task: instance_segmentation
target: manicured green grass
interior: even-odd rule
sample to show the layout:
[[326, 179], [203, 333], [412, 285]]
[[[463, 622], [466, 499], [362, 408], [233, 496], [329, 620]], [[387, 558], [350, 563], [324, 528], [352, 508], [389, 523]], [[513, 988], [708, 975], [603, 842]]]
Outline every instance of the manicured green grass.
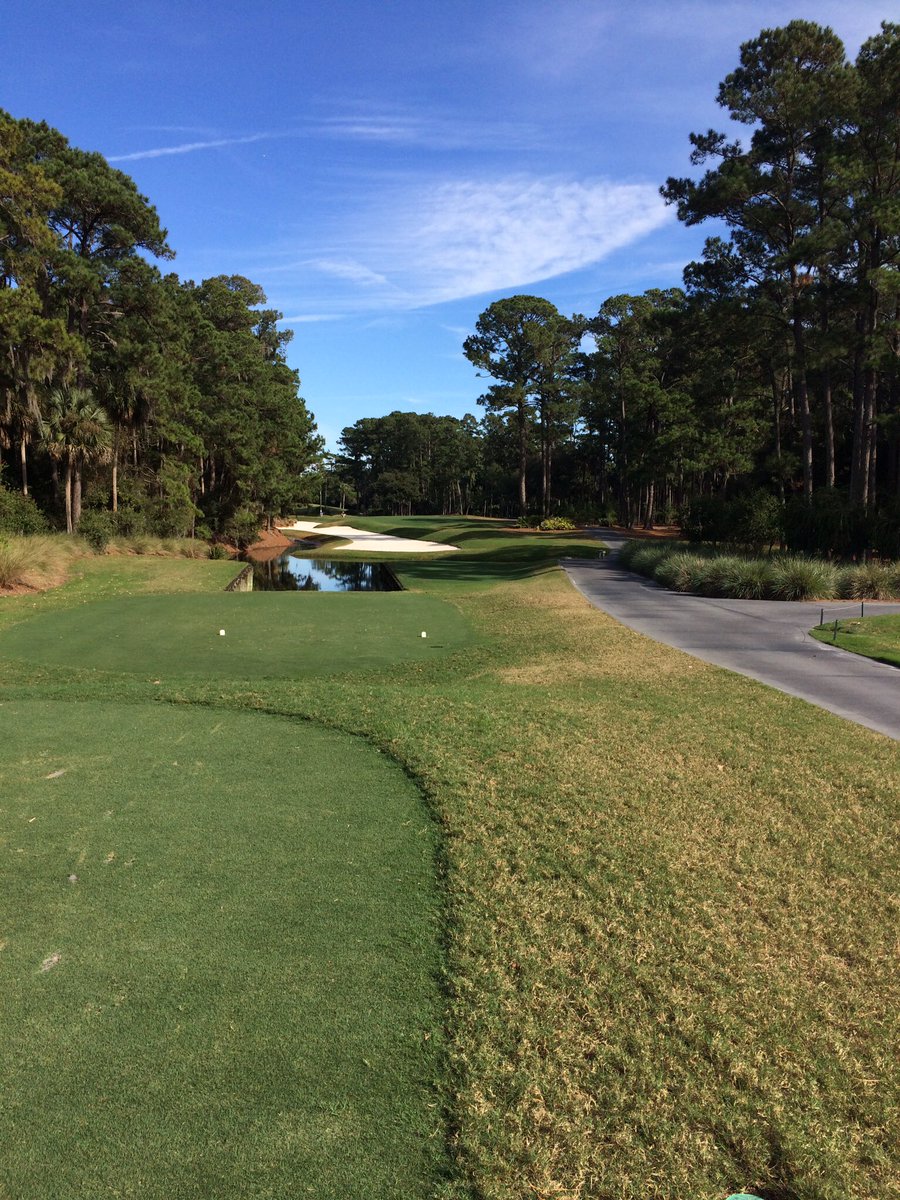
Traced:
[[839, 620], [836, 632], [833, 622], [811, 630], [811, 635], [818, 640], [830, 644], [835, 644], [841, 648], [900, 668], [900, 615], [847, 620]]
[[136, 556], [118, 557], [97, 556], [79, 558], [69, 565], [66, 583], [41, 593], [27, 592], [0, 598], [0, 631], [23, 620], [73, 606], [112, 598], [148, 594], [210, 593], [223, 590], [236, 575], [241, 564], [231, 561], [195, 560]]
[[400, 660], [426, 661], [463, 646], [473, 637], [471, 628], [455, 607], [432, 597], [403, 593], [220, 593], [211, 595], [156, 595], [114, 599], [62, 609], [23, 622], [0, 634], [0, 657], [39, 664], [167, 677], [201, 675], [210, 678], [254, 679], [385, 668]]
[[440, 1027], [438, 920], [432, 829], [416, 788], [393, 763], [357, 738], [263, 715], [166, 706], [23, 701], [1, 707], [0, 812], [4, 856], [0, 972], [3, 1007], [0, 1193], [15, 1198], [130, 1196], [155, 1197], [427, 1197], [444, 1145], [434, 1084]]
[[[416, 778], [439, 825], [446, 982], [446, 1057], [441, 1078], [452, 1178], [433, 1182], [438, 1195], [482, 1199], [716, 1200], [743, 1189], [773, 1200], [870, 1200], [894, 1188], [900, 1092], [894, 1067], [898, 981], [895, 965], [896, 815], [900, 800], [898, 744], [797, 700], [648, 641], [592, 609], [553, 567], [546, 536], [505, 534], [489, 522], [458, 522], [451, 541], [466, 535], [466, 555], [401, 565], [404, 580], [453, 603], [476, 632], [461, 651], [360, 671], [249, 679], [107, 675], [4, 663], [6, 711], [31, 698], [172, 702], [216, 713], [267, 710], [364, 736]], [[397, 532], [444, 535], [450, 522], [394, 521]], [[516, 537], [509, 560], [493, 561]]]

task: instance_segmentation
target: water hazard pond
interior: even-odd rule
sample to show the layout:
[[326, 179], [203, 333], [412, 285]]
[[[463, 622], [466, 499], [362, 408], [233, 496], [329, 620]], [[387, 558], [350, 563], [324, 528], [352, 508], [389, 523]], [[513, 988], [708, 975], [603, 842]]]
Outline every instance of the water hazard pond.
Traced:
[[253, 565], [253, 591], [295, 591], [398, 591], [402, 587], [388, 565], [380, 562], [340, 561], [304, 557], [310, 547], [309, 541], [296, 543], [275, 557], [264, 559], [251, 554], [246, 554], [246, 560]]

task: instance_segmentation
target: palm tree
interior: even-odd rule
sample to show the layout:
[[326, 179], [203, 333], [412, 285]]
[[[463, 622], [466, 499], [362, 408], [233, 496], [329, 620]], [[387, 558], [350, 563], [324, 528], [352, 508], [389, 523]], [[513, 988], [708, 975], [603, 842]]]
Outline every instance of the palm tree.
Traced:
[[67, 532], [76, 533], [81, 515], [81, 497], [82, 471], [85, 464], [107, 462], [111, 456], [112, 435], [108, 416], [86, 388], [58, 388], [51, 393], [45, 423], [44, 445], [52, 458], [63, 463], [65, 468], [65, 499]]

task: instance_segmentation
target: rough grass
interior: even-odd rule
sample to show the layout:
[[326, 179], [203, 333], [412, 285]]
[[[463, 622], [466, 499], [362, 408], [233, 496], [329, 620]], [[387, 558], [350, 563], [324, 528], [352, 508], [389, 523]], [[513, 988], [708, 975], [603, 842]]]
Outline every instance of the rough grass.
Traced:
[[[744, 1189], [770, 1200], [872, 1200], [896, 1189], [898, 1092], [894, 1062], [899, 996], [895, 963], [896, 820], [900, 791], [897, 744], [801, 702], [653, 643], [590, 608], [523, 533], [515, 557], [504, 534], [471, 521], [449, 539], [466, 538], [466, 557], [398, 564], [404, 583], [453, 601], [479, 634], [465, 653], [351, 674], [237, 683], [172, 678], [156, 689], [136, 677], [97, 679], [84, 672], [4, 664], [7, 702], [38, 694], [270, 710], [361, 734], [399, 761], [420, 783], [442, 832], [447, 985], [445, 1101], [456, 1178], [434, 1187], [446, 1198], [577, 1200], [715, 1200]], [[440, 536], [425, 520], [392, 523], [399, 533]], [[482, 536], [496, 551], [479, 557]]]
[[900, 667], [900, 615], [833, 621], [809, 631], [818, 640], [896, 667]]
[[11, 589], [24, 588], [34, 592], [60, 584], [66, 577], [73, 560], [89, 552], [86, 546], [78, 540], [68, 538], [63, 535], [37, 535], [26, 537], [10, 535], [0, 535], [0, 589]]

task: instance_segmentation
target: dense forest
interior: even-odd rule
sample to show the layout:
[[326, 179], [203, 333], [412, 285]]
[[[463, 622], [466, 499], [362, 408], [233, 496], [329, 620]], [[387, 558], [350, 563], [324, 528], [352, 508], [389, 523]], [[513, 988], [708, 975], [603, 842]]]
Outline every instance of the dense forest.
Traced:
[[343, 432], [341, 452], [325, 476], [323, 496], [348, 488], [364, 508], [574, 516], [644, 525], [681, 520], [694, 536], [789, 544], [798, 549], [900, 555], [900, 26], [885, 24], [850, 63], [840, 40], [830, 29], [796, 20], [742, 45], [739, 66], [719, 85], [718, 102], [734, 123], [749, 127], [747, 141], [713, 130], [689, 136], [700, 178], [669, 178], [661, 193], [685, 223], [717, 222], [701, 259], [685, 268], [684, 287], [607, 298], [594, 316], [564, 315], [540, 296], [515, 295], [489, 305], [463, 347], [468, 360], [491, 382], [478, 402], [486, 409], [482, 421], [399, 413], [358, 422]]
[[396, 412], [346, 427], [336, 454], [325, 455], [284, 354], [287, 339], [259, 286], [237, 275], [185, 282], [154, 264], [173, 256], [156, 213], [129, 177], [45, 125], [0, 113], [0, 500], [20, 526], [49, 519], [71, 530], [100, 519], [117, 527], [246, 539], [265, 517], [311, 502], [376, 512], [473, 512], [530, 519], [553, 516], [645, 526], [679, 521], [691, 535], [846, 554], [900, 554], [900, 25], [884, 24], [851, 62], [831, 29], [797, 20], [742, 45], [738, 66], [719, 85], [717, 101], [743, 138], [714, 130], [689, 135], [696, 177], [670, 178], [660, 192], [687, 225], [713, 224], [700, 261], [687, 264], [682, 286], [606, 298], [594, 315], [564, 314], [542, 297], [514, 294], [487, 306], [463, 352], [486, 383], [480, 418]]
[[156, 212], [127, 175], [111, 167], [100, 154], [81, 151], [47, 124], [15, 119], [0, 110], [0, 516], [0, 527], [38, 530], [49, 521], [67, 529], [248, 538], [266, 517], [304, 501], [310, 484], [307, 471], [322, 447], [283, 352], [291, 334], [278, 330], [279, 313], [266, 308], [263, 290], [242, 276], [218, 276], [197, 284], [160, 271], [154, 262], [174, 257]]

